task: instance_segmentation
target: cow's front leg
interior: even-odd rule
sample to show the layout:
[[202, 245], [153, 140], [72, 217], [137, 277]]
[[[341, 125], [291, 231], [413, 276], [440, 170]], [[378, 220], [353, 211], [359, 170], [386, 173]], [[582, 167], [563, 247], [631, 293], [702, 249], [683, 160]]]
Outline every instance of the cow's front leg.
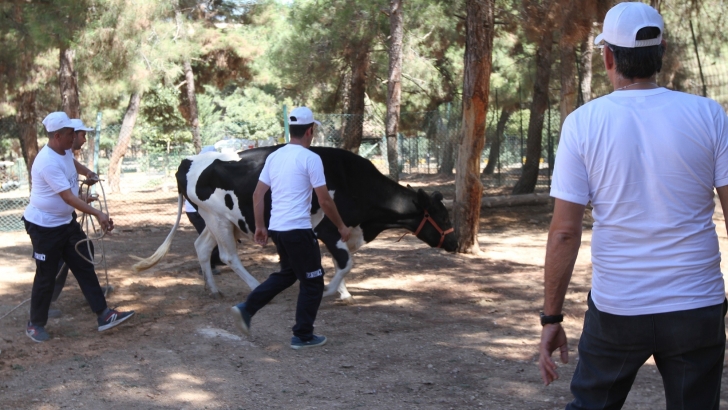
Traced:
[[343, 242], [339, 241], [334, 249], [327, 247], [332, 254], [336, 272], [334, 276], [326, 287], [323, 296], [328, 297], [334, 295], [338, 290], [341, 301], [349, 302], [353, 301], [351, 294], [347, 290], [344, 279], [351, 269], [353, 265], [351, 254], [346, 246]]
[[210, 264], [211, 254], [216, 244], [215, 238], [209, 229], [206, 227], [194, 243], [198, 258], [205, 282], [209, 286], [214, 298], [221, 298], [222, 296], [217, 287], [213, 277]]

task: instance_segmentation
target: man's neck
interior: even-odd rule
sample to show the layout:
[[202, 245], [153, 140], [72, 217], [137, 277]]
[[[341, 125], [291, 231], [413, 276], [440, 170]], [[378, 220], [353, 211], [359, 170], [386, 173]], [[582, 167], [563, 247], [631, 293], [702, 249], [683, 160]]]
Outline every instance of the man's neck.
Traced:
[[660, 88], [656, 80], [656, 76], [654, 75], [648, 78], [637, 78], [629, 79], [618, 75], [613, 78], [612, 84], [613, 84], [614, 91], [631, 90], [642, 90]]
[[305, 148], [309, 148], [311, 142], [306, 143], [307, 138], [291, 138], [289, 142], [290, 145], [296, 145], [301, 146]]
[[60, 155], [64, 155], [67, 153], [62, 148], [53, 143], [53, 141], [49, 141], [47, 145], [50, 148], [55, 152]]

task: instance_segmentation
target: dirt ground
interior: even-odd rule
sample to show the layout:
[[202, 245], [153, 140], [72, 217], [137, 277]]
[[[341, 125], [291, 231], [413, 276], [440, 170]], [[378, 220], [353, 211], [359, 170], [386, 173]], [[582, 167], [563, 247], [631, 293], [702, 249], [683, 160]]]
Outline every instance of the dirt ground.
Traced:
[[[221, 301], [212, 299], [198, 274], [193, 242], [197, 234], [185, 219], [165, 260], [149, 271], [132, 274], [130, 254], [148, 256], [161, 244], [172, 224], [138, 227], [121, 227], [105, 241], [109, 281], [116, 289], [109, 297], [109, 305], [137, 311], [128, 323], [103, 333], [96, 332], [95, 317], [89, 310], [75, 281], [71, 279], [57, 304], [64, 314], [46, 325], [52, 339], [42, 344], [33, 343], [23, 334], [28, 315], [27, 303], [0, 320], [0, 408], [15, 409], [289, 409], [384, 408], [395, 409], [562, 409], [570, 399], [569, 384], [577, 358], [577, 346], [590, 283], [590, 219], [585, 218], [583, 242], [565, 305], [565, 328], [569, 339], [570, 363], [560, 367], [561, 379], [548, 387], [542, 385], [536, 364], [539, 335], [538, 311], [542, 305], [542, 271], [551, 204], [483, 210], [479, 239], [481, 256], [458, 255], [431, 248], [410, 235], [397, 242], [404, 231], [387, 231], [356, 254], [354, 267], [346, 281], [356, 303], [349, 305], [325, 298], [316, 321], [316, 331], [330, 339], [324, 348], [294, 351], [288, 347], [294, 318], [297, 287], [289, 288], [253, 318], [251, 338], [239, 335], [226, 313], [231, 305], [243, 300], [250, 290], [228, 267], [216, 279], [225, 296]], [[23, 232], [0, 234], [0, 317], [29, 297], [34, 268], [29, 239]], [[663, 389], [655, 364], [651, 360], [641, 369], [625, 409], [665, 409]], [[239, 256], [249, 271], [261, 281], [278, 266], [274, 246], [239, 245]], [[430, 191], [436, 188], [452, 199], [452, 180], [420, 177], [404, 181]], [[715, 214], [722, 248], [728, 250], [722, 213]], [[724, 380], [720, 408], [728, 408], [728, 383]], [[176, 200], [171, 197], [159, 203], [174, 207]], [[332, 274], [332, 262], [325, 256], [324, 267]]]

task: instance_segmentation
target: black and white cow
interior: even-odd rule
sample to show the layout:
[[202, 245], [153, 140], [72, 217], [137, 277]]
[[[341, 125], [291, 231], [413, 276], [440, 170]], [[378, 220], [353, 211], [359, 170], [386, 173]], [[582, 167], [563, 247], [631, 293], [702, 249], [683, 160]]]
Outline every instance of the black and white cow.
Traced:
[[[327, 187], [345, 224], [352, 227], [352, 235], [347, 243], [343, 243], [335, 225], [323, 214], [314, 191], [312, 200], [311, 219], [316, 234], [333, 256], [336, 271], [323, 296], [330, 296], [338, 290], [343, 301], [352, 297], [346, 289], [344, 277], [352, 268], [351, 254], [375, 238], [383, 230], [393, 228], [406, 228], [432, 247], [440, 247], [448, 251], [455, 251], [457, 243], [447, 211], [442, 202], [442, 196], [438, 191], [429, 196], [423, 191], [403, 187], [380, 173], [370, 161], [348, 151], [333, 148], [310, 147], [322, 159]], [[282, 146], [250, 149], [237, 155], [231, 154], [206, 153], [190, 157], [182, 161], [176, 174], [179, 195], [177, 220], [166, 240], [152, 256], [134, 265], [135, 272], [155, 265], [167, 253], [180, 220], [183, 198], [187, 198], [197, 209], [208, 226], [194, 243], [206, 280], [214, 296], [220, 296], [210, 269], [210, 256], [215, 245], [219, 246], [220, 259], [229, 266], [253, 289], [260, 283], [243, 267], [236, 253], [236, 240], [246, 237], [253, 243], [255, 229], [252, 196], [267, 156]], [[265, 202], [265, 221], [269, 223], [271, 206], [269, 190]]]

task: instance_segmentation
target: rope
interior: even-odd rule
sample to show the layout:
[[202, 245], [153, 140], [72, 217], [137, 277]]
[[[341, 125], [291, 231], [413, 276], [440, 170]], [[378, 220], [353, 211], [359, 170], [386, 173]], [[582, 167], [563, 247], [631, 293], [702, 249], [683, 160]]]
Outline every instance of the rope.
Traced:
[[[102, 230], [100, 235], [99, 235], [93, 218], [86, 213], [82, 213], [81, 222], [80, 224], [87, 238], [77, 242], [75, 246], [76, 252], [85, 260], [95, 266], [103, 262], [105, 274], [106, 287], [104, 291], [104, 296], [107, 296], [110, 288], [109, 284], [107, 263], [106, 265], [104, 238], [106, 232]], [[99, 195], [89, 193], [92, 186], [83, 182], [81, 190], [83, 192], [83, 184], [86, 187], [85, 196], [95, 198], [89, 205], [94, 202], [99, 202], [99, 209], [104, 213], [108, 214], [108, 207], [104, 188], [100, 179], [97, 185], [101, 187], [103, 204], [99, 200]], [[101, 257], [98, 262], [91, 252], [91, 241], [98, 240], [101, 242]], [[0, 321], [11, 313], [32, 299], [28, 298], [0, 317]], [[86, 242], [88, 254], [91, 256], [91, 259], [86, 258], [78, 249], [79, 245]], [[93, 229], [94, 236], [89, 235], [89, 227]], [[59, 274], [67, 264], [64, 263], [59, 270]]]

